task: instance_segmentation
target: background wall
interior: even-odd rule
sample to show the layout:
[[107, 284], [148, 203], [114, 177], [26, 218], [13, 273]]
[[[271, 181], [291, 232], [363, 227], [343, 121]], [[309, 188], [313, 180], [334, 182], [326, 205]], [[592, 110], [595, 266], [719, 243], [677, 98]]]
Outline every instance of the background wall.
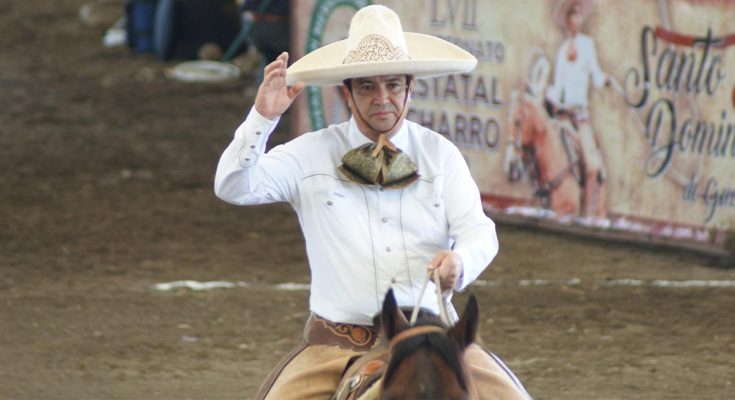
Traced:
[[[386, 0], [371, 2], [390, 6], [400, 15], [405, 30], [442, 36], [476, 55], [480, 64], [469, 74], [425, 80], [416, 84], [409, 118], [432, 128], [454, 141], [462, 151], [481, 190], [488, 211], [502, 218], [548, 222], [556, 226], [627, 236], [639, 240], [655, 240], [732, 252], [729, 237], [735, 225], [735, 175], [730, 173], [735, 162], [735, 78], [734, 58], [735, 2], [720, 0], [635, 2], [587, 1], [591, 11], [581, 30], [595, 42], [598, 63], [612, 84], [598, 88], [591, 84], [588, 96], [591, 126], [599, 143], [607, 176], [606, 217], [595, 221], [551, 212], [536, 194], [536, 187], [527, 174], [519, 181], [510, 181], [503, 168], [511, 136], [511, 115], [515, 95], [529, 85], [536, 94], [530, 97], [540, 104], [549, 85], [553, 84], [557, 53], [565, 38], [557, 13], [559, 1], [424, 0], [411, 2]], [[306, 51], [345, 37], [351, 16], [369, 1], [308, 0], [296, 2], [294, 52], [297, 58]], [[333, 89], [327, 88], [302, 97], [295, 128], [298, 133], [348, 118], [348, 113]], [[530, 71], [547, 64], [546, 75]]]

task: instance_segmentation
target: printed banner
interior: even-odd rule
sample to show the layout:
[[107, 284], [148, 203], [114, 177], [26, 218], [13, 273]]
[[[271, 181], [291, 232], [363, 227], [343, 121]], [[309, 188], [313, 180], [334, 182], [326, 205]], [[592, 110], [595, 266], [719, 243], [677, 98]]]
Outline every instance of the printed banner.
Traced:
[[[357, 9], [371, 3], [385, 4], [400, 14], [404, 30], [431, 34], [444, 38], [472, 53], [480, 61], [473, 72], [417, 81], [408, 118], [429, 127], [452, 140], [461, 149], [480, 188], [486, 208], [490, 214], [542, 220], [597, 232], [628, 233], [635, 238], [698, 244], [731, 253], [735, 250], [735, 35], [735, 2], [726, 0], [646, 0], [631, 2], [604, 0], [549, 1], [527, 0], [425, 0], [421, 1], [303, 0], [293, 1], [296, 18], [292, 48], [296, 58], [324, 44], [346, 37], [350, 18]], [[302, 99], [293, 127], [299, 132], [317, 129], [350, 117], [336, 88], [310, 89]]]

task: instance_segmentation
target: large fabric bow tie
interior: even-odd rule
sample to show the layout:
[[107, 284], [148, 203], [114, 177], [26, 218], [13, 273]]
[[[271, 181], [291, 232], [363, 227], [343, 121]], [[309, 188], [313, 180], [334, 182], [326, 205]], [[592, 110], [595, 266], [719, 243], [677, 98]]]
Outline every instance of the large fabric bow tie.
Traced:
[[338, 169], [352, 181], [360, 184], [377, 185], [387, 188], [403, 188], [414, 182], [419, 177], [416, 164], [405, 154], [386, 138], [384, 134], [381, 134], [377, 143], [367, 143], [347, 152], [342, 159], [343, 164]]

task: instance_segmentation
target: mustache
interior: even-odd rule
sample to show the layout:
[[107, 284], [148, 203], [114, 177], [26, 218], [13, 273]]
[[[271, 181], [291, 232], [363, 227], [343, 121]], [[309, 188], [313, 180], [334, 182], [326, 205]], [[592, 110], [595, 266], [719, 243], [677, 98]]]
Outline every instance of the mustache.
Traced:
[[370, 111], [371, 113], [386, 112], [397, 112], [398, 111], [396, 107], [392, 105], [388, 104], [384, 104], [386, 105], [375, 105], [371, 106]]

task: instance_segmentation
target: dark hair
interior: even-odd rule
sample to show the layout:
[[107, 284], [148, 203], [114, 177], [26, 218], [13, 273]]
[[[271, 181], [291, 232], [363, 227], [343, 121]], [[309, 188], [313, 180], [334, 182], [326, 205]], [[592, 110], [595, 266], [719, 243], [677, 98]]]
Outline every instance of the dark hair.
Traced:
[[[352, 90], [351, 83], [354, 78], [348, 78], [343, 80], [343, 83], [351, 93]], [[404, 75], [406, 78], [406, 82], [407, 84], [410, 83], [413, 78], [414, 78], [413, 75], [408, 74], [404, 74]]]
[[582, 7], [579, 1], [574, 1], [569, 7], [566, 12], [565, 19], [567, 19], [568, 20], [570, 16], [576, 12], [577, 13], [581, 13], [581, 7]]

